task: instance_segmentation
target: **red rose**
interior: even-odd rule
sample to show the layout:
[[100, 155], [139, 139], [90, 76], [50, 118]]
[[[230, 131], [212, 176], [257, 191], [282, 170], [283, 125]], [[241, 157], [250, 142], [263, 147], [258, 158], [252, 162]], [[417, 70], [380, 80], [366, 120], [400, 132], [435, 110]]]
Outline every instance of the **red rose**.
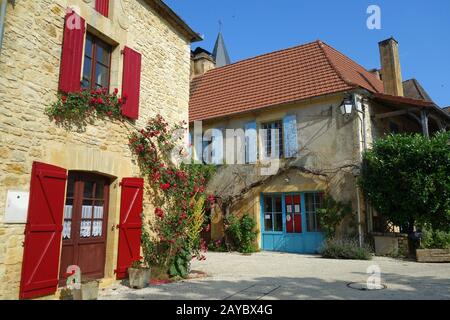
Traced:
[[171, 184], [169, 183], [165, 183], [167, 184], [160, 184], [161, 189], [164, 191], [168, 190], [171, 186]]
[[67, 96], [62, 96], [62, 101], [65, 102], [66, 102], [67, 98]]
[[156, 208], [155, 211], [156, 216], [162, 219], [163, 217], [164, 219], [164, 211], [160, 208]]
[[119, 91], [118, 88], [115, 88], [114, 90], [114, 94], [117, 95]]
[[102, 98], [100, 96], [97, 100], [98, 105], [99, 104], [103, 104], [104, 102]]

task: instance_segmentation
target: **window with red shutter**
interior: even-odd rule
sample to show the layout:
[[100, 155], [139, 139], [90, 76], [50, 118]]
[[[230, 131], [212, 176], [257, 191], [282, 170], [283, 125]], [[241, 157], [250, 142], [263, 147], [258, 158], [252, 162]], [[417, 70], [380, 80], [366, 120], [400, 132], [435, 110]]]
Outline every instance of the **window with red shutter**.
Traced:
[[140, 90], [141, 68], [141, 54], [127, 47], [125, 47], [123, 51], [123, 68], [122, 91], [122, 97], [125, 98], [125, 103], [122, 110], [122, 114], [127, 117], [135, 120], [139, 118], [139, 108]]
[[117, 267], [116, 271], [117, 279], [122, 279], [126, 278], [128, 269], [134, 261], [140, 260], [141, 236], [142, 220], [141, 216], [143, 208], [143, 191], [144, 181], [140, 178], [124, 178], [121, 183], [121, 188], [120, 223], [118, 227], [119, 231], [118, 256]]
[[60, 69], [59, 90], [66, 93], [79, 91], [81, 88], [81, 75], [83, 52], [83, 48], [86, 28], [84, 19], [74, 12], [72, 11], [66, 15], [63, 39], [62, 51]]
[[25, 231], [25, 236], [23, 260], [20, 289], [20, 299], [29, 299], [56, 293], [58, 282], [58, 272], [60, 257], [60, 248], [62, 237], [64, 205], [67, 175], [67, 170], [46, 164], [34, 162], [32, 170], [28, 215]]
[[96, 0], [95, 5], [95, 10], [104, 16], [107, 17], [109, 16], [109, 0]]

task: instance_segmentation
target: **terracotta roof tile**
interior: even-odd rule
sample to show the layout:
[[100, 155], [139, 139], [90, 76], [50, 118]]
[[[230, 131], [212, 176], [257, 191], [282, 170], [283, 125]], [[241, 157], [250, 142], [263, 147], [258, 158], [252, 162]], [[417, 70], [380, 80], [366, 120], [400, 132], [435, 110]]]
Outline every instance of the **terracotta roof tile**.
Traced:
[[271, 106], [297, 101], [328, 94], [340, 92], [359, 87], [363, 88], [375, 93], [383, 91], [383, 84], [377, 77], [341, 53], [321, 41], [311, 43], [259, 56], [209, 71], [203, 75], [193, 79], [191, 83], [191, 95], [189, 111], [190, 121], [203, 120], [245, 112]]

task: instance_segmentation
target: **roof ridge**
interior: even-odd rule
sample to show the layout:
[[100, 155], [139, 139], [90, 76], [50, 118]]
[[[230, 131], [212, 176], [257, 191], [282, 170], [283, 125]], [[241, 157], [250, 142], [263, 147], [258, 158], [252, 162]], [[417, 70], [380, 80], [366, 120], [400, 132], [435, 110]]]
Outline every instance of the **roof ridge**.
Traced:
[[[368, 75], [372, 77], [376, 80], [380, 81], [380, 79], [377, 79], [377, 77], [356, 61], [347, 55], [338, 50], [332, 46], [322, 41], [321, 40], [322, 45], [326, 46], [330, 49], [334, 51], [338, 54], [343, 56], [350, 61], [363, 70], [367, 72]], [[373, 88], [375, 92], [380, 92], [369, 79], [367, 79], [365, 75], [360, 75], [365, 78], [365, 82]], [[342, 76], [342, 78], [346, 83], [351, 85], [353, 86], [360, 87], [360, 85], [356, 84]], [[337, 70], [337, 74], [341, 74], [339, 70]], [[327, 54], [327, 58], [330, 60], [330, 59]], [[333, 64], [331, 60], [330, 62], [331, 62], [333, 66]]]
[[350, 86], [357, 87], [359, 87], [357, 85], [345, 78], [342, 74], [338, 69], [330, 58], [326, 51], [325, 51], [323, 46], [326, 45], [326, 46], [335, 50], [335, 49], [330, 46], [324, 42], [319, 40], [318, 43], [319, 47], [324, 55], [327, 61], [332, 68], [333, 70], [344, 83]]
[[321, 40], [316, 40], [307, 43], [286, 48], [277, 50], [275, 51], [265, 53], [255, 56], [243, 59], [222, 67], [212, 69], [205, 73], [206, 75], [206, 73], [218, 70], [223, 70], [227, 68], [247, 62], [258, 59], [259, 58], [277, 54], [282, 52], [289, 51], [295, 49], [312, 45], [316, 43], [321, 42]]

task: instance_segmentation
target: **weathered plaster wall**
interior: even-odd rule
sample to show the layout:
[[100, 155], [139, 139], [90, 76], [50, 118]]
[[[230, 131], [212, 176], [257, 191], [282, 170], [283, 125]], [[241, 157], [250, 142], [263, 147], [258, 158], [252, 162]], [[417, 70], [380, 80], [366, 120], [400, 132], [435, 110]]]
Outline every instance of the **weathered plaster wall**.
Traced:
[[[119, 220], [120, 190], [118, 183], [122, 177], [139, 176], [138, 168], [133, 162], [127, 144], [127, 137], [132, 127], [125, 127], [104, 120], [89, 126], [84, 133], [69, 132], [50, 122], [43, 112], [45, 107], [55, 99], [57, 91], [65, 9], [71, 4], [86, 19], [89, 31], [97, 34], [114, 46], [111, 75], [111, 88], [121, 88], [121, 51], [126, 44], [142, 54], [141, 100], [140, 105], [141, 116], [134, 126], [138, 128], [142, 127], [148, 118], [159, 113], [171, 122], [187, 121], [188, 115], [190, 64], [190, 50], [189, 41], [183, 37], [142, 0], [113, 0], [110, 18], [103, 17], [93, 9], [95, 0], [79, 0], [19, 0], [14, 7], [8, 3], [3, 49], [0, 58], [0, 299], [18, 299], [23, 248], [22, 248], [24, 225], [5, 225], [3, 219], [7, 190], [29, 190], [30, 175], [33, 160], [61, 166], [69, 170], [93, 171], [114, 177], [110, 197], [109, 230], [107, 248], [106, 278], [112, 279], [116, 261], [118, 233], [111, 228]], [[144, 211], [150, 212], [147, 200]]]
[[[340, 201], [351, 202], [356, 221], [357, 206], [356, 185], [351, 166], [359, 164], [361, 148], [360, 139], [357, 134], [359, 127], [357, 117], [346, 118], [342, 116], [339, 107], [344, 96], [338, 95], [333, 97], [323, 98], [292, 105], [263, 110], [249, 114], [225, 119], [214, 122], [207, 122], [203, 124], [203, 129], [218, 128], [236, 129], [244, 128], [245, 123], [256, 119], [258, 126], [263, 122], [281, 119], [288, 114], [296, 114], [297, 118], [299, 152], [297, 158], [292, 162], [291, 166], [323, 174], [325, 176], [312, 174], [294, 168], [280, 175], [272, 177], [242, 196], [242, 190], [260, 179], [257, 167], [253, 166], [232, 165], [228, 164], [220, 169], [218, 174], [209, 186], [210, 190], [225, 198], [234, 197], [238, 199], [230, 209], [230, 213], [239, 215], [247, 213], [252, 214], [260, 227], [260, 193], [284, 192], [329, 191], [334, 198]], [[219, 211], [215, 213], [214, 221], [220, 222], [212, 226], [212, 239], [218, 239], [222, 237], [223, 231], [220, 223], [223, 218], [223, 213]], [[339, 232], [356, 232], [346, 223]]]

